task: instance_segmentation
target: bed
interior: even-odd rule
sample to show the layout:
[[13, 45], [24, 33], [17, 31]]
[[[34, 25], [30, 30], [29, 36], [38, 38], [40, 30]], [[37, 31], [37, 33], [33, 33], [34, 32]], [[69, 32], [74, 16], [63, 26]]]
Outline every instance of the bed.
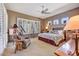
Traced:
[[58, 46], [60, 41], [62, 41], [63, 35], [61, 35], [53, 33], [42, 33], [38, 34], [38, 39], [50, 44], [55, 45], [53, 46]]

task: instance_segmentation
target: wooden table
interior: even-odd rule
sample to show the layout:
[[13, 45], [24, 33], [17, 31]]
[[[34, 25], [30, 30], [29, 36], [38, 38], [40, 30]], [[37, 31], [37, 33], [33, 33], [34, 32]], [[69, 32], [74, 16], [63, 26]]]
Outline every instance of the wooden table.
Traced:
[[16, 43], [15, 54], [17, 50], [22, 50], [23, 48], [22, 49], [23, 43], [22, 44], [23, 40], [16, 40]]

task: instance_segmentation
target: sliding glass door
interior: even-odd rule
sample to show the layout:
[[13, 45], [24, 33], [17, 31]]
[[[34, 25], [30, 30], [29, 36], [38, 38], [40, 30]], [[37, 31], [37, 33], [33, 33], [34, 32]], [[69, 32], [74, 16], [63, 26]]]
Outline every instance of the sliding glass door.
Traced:
[[21, 25], [24, 30], [23, 34], [33, 34], [40, 33], [40, 21], [32, 20], [25, 19], [21, 18], [17, 18], [17, 24], [21, 30]]
[[34, 33], [40, 33], [40, 21], [33, 21], [33, 29]]
[[8, 24], [7, 19], [7, 14], [6, 10], [4, 6], [4, 4], [0, 4], [0, 56], [2, 54], [7, 45], [8, 37], [7, 39], [8, 35], [7, 37], [7, 30], [8, 32], [7, 27], [8, 29], [7, 24], [8, 26], [7, 22]]

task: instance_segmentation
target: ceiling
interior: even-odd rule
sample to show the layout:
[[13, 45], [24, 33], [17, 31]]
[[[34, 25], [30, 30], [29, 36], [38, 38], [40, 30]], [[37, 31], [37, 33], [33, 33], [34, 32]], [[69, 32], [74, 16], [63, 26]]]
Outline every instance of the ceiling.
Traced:
[[[53, 16], [60, 13], [73, 9], [79, 7], [79, 4], [77, 3], [6, 3], [5, 5], [7, 9], [21, 13], [29, 15], [40, 18], [44, 18], [43, 19], [48, 17]], [[50, 9], [48, 11], [52, 13], [48, 14], [42, 14], [41, 12], [42, 8], [41, 7], [42, 5], [46, 6], [44, 7]]]

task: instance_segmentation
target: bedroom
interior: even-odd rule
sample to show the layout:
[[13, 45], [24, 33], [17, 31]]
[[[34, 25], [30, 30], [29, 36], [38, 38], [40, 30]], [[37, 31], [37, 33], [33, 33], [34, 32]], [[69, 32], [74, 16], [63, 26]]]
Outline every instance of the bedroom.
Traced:
[[[8, 31], [8, 35], [7, 33], [2, 36], [1, 38], [6, 40], [1, 40], [0, 42], [2, 41], [4, 43], [0, 43], [2, 45], [4, 46], [0, 47], [2, 49], [0, 50], [3, 56], [56, 56], [61, 54], [62, 56], [62, 53], [61, 53], [57, 52], [57, 50], [62, 47], [65, 43], [70, 42], [71, 44], [71, 41], [69, 40], [65, 40], [67, 39], [71, 39], [68, 37], [64, 37], [63, 32], [65, 26], [67, 21], [73, 17], [74, 16], [79, 15], [79, 4], [77, 3], [28, 3], [30, 4], [26, 3], [3, 3], [5, 4], [0, 4], [1, 7], [0, 8], [2, 15], [1, 13], [1, 18], [4, 14], [5, 16], [6, 21], [4, 21], [3, 25], [1, 25], [1, 34]], [[22, 41], [18, 43], [19, 45], [17, 50], [16, 53], [15, 52], [16, 48], [15, 50], [16, 45], [12, 37], [13, 33], [12, 32], [12, 28], [14, 24], [17, 24], [18, 27], [21, 31], [21, 39], [25, 39], [23, 45], [22, 43], [21, 45]], [[74, 51], [74, 47], [70, 50], [68, 52], [69, 54], [71, 53], [73, 54], [72, 50]], [[71, 31], [69, 31], [66, 35], [66, 36], [70, 35]], [[5, 23], [6, 24], [3, 29], [3, 27], [2, 27]], [[55, 54], [55, 50], [57, 53], [58, 54]], [[21, 51], [17, 51], [20, 49], [21, 49]], [[63, 54], [64, 56], [68, 54]], [[26, 44], [24, 44], [25, 42]], [[26, 47], [24, 46], [26, 45]], [[5, 11], [2, 11], [3, 10]], [[23, 48], [25, 49], [22, 49]]]

